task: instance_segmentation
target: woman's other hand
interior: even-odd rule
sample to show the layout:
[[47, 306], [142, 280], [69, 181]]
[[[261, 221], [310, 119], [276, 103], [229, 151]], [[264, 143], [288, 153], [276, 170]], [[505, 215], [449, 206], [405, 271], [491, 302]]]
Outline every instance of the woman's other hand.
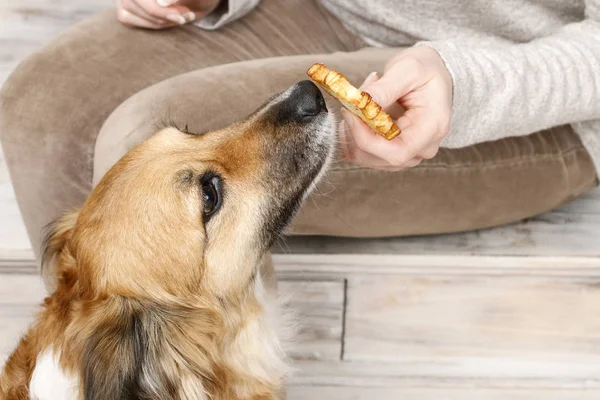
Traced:
[[118, 20], [128, 26], [151, 29], [163, 29], [196, 21], [204, 17], [214, 10], [219, 4], [221, 0], [116, 0], [117, 16]]

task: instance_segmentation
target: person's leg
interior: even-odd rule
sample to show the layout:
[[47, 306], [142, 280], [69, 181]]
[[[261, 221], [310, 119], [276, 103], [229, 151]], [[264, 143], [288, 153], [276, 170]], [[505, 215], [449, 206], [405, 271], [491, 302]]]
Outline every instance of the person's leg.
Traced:
[[[590, 157], [573, 131], [567, 127], [559, 127], [548, 131], [454, 150], [442, 149], [436, 157], [415, 168], [397, 172], [370, 170], [337, 161], [295, 220], [291, 229], [291, 233], [361, 237], [399, 236], [463, 231], [508, 223], [552, 209], [576, 197], [596, 184], [596, 174]], [[359, 84], [370, 71], [381, 71], [386, 62], [399, 49], [366, 49], [353, 52], [276, 58], [236, 63], [188, 73], [157, 84], [137, 94], [121, 105], [107, 120], [99, 136], [96, 148], [94, 179], [95, 183], [128, 150], [151, 135], [156, 129], [153, 119], [159, 110], [172, 109], [172, 121], [193, 131], [219, 128], [244, 117], [271, 95], [306, 77], [305, 72], [313, 62], [321, 62], [344, 73], [350, 81]], [[330, 109], [339, 109], [339, 105], [327, 97]], [[238, 78], [242, 74], [246, 78], [241, 86]]]
[[[260, 6], [243, 19], [216, 31], [204, 31], [191, 25], [159, 32], [126, 28], [118, 23], [112, 10], [105, 12], [74, 26], [57, 37], [21, 64], [4, 85], [0, 97], [0, 136], [19, 204], [34, 250], [38, 256], [43, 226], [69, 208], [81, 205], [91, 189], [93, 154], [97, 134], [106, 117], [123, 101], [140, 90], [162, 80], [196, 69], [243, 60], [273, 56], [353, 50], [362, 45], [361, 41], [345, 30], [339, 22], [325, 12], [315, 1], [299, 0], [263, 0]], [[219, 91], [208, 93], [194, 93], [193, 101], [199, 106], [202, 102], [197, 96], [221, 96]], [[243, 86], [244, 74], [235, 78]]]
[[397, 172], [374, 171], [343, 163], [335, 167], [295, 221], [293, 232], [297, 234], [332, 235], [351, 237], [381, 237], [406, 236], [460, 232], [507, 224], [551, 210], [574, 199], [597, 184], [596, 172], [590, 156], [570, 127], [564, 126], [526, 136], [509, 138], [459, 149], [442, 149], [434, 159], [425, 161], [417, 167]]

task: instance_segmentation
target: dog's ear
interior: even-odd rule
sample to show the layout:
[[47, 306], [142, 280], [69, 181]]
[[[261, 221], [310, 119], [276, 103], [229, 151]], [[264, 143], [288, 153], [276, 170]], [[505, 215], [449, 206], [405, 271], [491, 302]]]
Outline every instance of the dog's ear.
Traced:
[[179, 399], [178, 392], [176, 371], [167, 360], [164, 339], [155, 313], [134, 304], [129, 300], [121, 299], [102, 310], [103, 320], [95, 329], [87, 341], [82, 358], [82, 376], [84, 400], [148, 400], [152, 399], [171, 400]]
[[45, 233], [42, 245], [42, 274], [45, 275], [50, 268], [50, 266], [55, 258], [63, 249], [68, 240], [71, 238], [73, 229], [75, 226], [79, 214], [79, 210], [75, 210], [64, 215], [56, 219], [45, 227]]

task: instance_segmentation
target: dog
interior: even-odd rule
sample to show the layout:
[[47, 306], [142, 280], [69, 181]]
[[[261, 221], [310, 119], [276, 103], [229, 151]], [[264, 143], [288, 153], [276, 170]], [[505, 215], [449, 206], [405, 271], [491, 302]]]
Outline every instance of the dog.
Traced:
[[245, 119], [221, 130], [196, 135], [170, 126], [161, 130], [121, 158], [96, 186], [79, 211], [70, 213], [51, 224], [45, 241], [43, 268], [52, 268], [58, 283], [56, 289], [44, 302], [42, 311], [7, 362], [0, 378], [0, 400], [118, 400], [125, 399], [196, 400], [267, 400], [280, 398], [289, 367], [279, 330], [281, 324], [270, 262], [270, 248], [326, 169], [334, 149], [334, 121], [318, 88], [309, 81], [299, 82], [272, 98]]

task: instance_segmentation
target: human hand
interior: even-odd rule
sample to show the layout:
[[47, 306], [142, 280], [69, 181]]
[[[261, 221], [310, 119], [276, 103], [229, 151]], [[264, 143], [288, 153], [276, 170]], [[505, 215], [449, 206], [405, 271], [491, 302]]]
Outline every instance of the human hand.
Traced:
[[200, 19], [204, 17], [214, 10], [219, 4], [221, 0], [116, 0], [117, 16], [118, 20], [124, 24], [129, 26], [152, 29], [163, 29], [192, 22]]
[[401, 134], [393, 140], [389, 141], [377, 134], [357, 117], [343, 109], [342, 114], [344, 119], [340, 125], [339, 133], [342, 150], [345, 159], [366, 167], [385, 170], [397, 170], [418, 165], [424, 159], [431, 159], [437, 154], [442, 139], [448, 134], [451, 116], [453, 83], [450, 75], [441, 58], [435, 50], [424, 46], [407, 49], [390, 59], [385, 67], [383, 76], [379, 78], [373, 73], [367, 77], [361, 88], [394, 117], [398, 126], [401, 130]]

